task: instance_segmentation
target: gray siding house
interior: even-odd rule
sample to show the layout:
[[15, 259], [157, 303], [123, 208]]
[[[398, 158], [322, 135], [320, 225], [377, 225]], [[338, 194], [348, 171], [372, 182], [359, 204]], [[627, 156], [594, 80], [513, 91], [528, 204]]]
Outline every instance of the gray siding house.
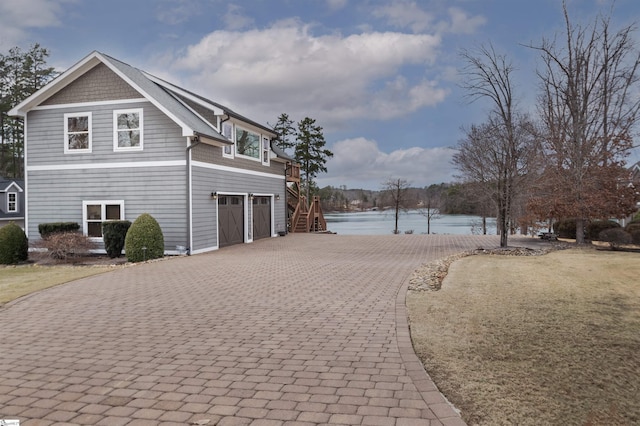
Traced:
[[21, 180], [8, 179], [0, 177], [0, 227], [12, 222], [24, 229], [24, 219], [25, 203], [24, 182]]
[[164, 233], [166, 253], [171, 254], [187, 251], [192, 254], [214, 250], [224, 246], [275, 236], [286, 229], [285, 170], [291, 159], [270, 144], [276, 135], [271, 129], [242, 116], [227, 108], [99, 52], [93, 52], [10, 111], [11, 115], [24, 117], [25, 123], [25, 170], [26, 202], [25, 229], [31, 241], [39, 238], [38, 223], [69, 221], [78, 222], [86, 235], [101, 243], [101, 225], [103, 221], [123, 219], [133, 221], [142, 213], [149, 213], [157, 219]]

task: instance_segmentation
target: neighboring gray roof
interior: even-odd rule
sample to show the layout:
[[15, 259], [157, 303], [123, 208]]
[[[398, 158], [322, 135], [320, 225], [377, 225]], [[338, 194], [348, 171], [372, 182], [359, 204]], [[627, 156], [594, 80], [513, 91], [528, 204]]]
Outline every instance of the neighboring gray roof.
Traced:
[[13, 219], [24, 219], [25, 198], [24, 195], [24, 181], [20, 179], [12, 179], [0, 177], [0, 193], [7, 192], [13, 192], [12, 188], [13, 184], [17, 185], [19, 188], [18, 192], [21, 194], [17, 196], [18, 201], [19, 211], [15, 213], [8, 213], [4, 211], [6, 206], [0, 206], [0, 221], [9, 221]]
[[24, 181], [20, 179], [12, 179], [1, 177], [0, 178], [0, 192], [4, 192], [8, 190], [10, 186], [14, 183], [19, 187], [19, 191], [22, 192], [24, 189]]

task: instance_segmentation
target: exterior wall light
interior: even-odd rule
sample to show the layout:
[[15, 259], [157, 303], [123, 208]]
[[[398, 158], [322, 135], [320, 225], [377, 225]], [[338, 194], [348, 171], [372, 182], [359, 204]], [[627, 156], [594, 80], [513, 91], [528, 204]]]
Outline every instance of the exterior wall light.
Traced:
[[218, 196], [217, 192], [211, 192], [211, 197], [213, 200], [217, 200]]

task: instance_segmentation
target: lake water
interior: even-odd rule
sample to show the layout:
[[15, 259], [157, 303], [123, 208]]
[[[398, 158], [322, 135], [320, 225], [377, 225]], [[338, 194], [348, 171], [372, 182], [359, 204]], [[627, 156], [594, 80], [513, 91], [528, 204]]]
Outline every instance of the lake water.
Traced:
[[[392, 233], [395, 223], [395, 211], [385, 210], [387, 211], [372, 211], [341, 213], [324, 213], [327, 223], [328, 230], [343, 235], [384, 235]], [[431, 234], [482, 234], [481, 220], [480, 216], [464, 215], [440, 215], [438, 219], [431, 219]], [[401, 233], [412, 230], [414, 234], [427, 234], [427, 218], [418, 211], [413, 210], [399, 214], [398, 227]], [[487, 218], [487, 234], [496, 235], [496, 218]]]

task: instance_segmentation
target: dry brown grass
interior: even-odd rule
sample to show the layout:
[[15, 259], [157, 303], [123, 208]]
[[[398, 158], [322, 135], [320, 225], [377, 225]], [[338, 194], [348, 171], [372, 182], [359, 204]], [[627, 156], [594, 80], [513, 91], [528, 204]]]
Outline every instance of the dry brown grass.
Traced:
[[407, 299], [415, 351], [440, 389], [461, 412], [468, 424], [493, 425], [614, 425], [640, 424], [640, 254], [604, 251], [571, 249], [533, 257], [473, 256], [459, 260], [452, 265], [440, 291], [410, 292]]
[[31, 293], [45, 289], [54, 286], [107, 271], [113, 270], [114, 266], [65, 266], [67, 265], [53, 266], [23, 265], [19, 266], [12, 266], [0, 267], [0, 306], [8, 302]]

